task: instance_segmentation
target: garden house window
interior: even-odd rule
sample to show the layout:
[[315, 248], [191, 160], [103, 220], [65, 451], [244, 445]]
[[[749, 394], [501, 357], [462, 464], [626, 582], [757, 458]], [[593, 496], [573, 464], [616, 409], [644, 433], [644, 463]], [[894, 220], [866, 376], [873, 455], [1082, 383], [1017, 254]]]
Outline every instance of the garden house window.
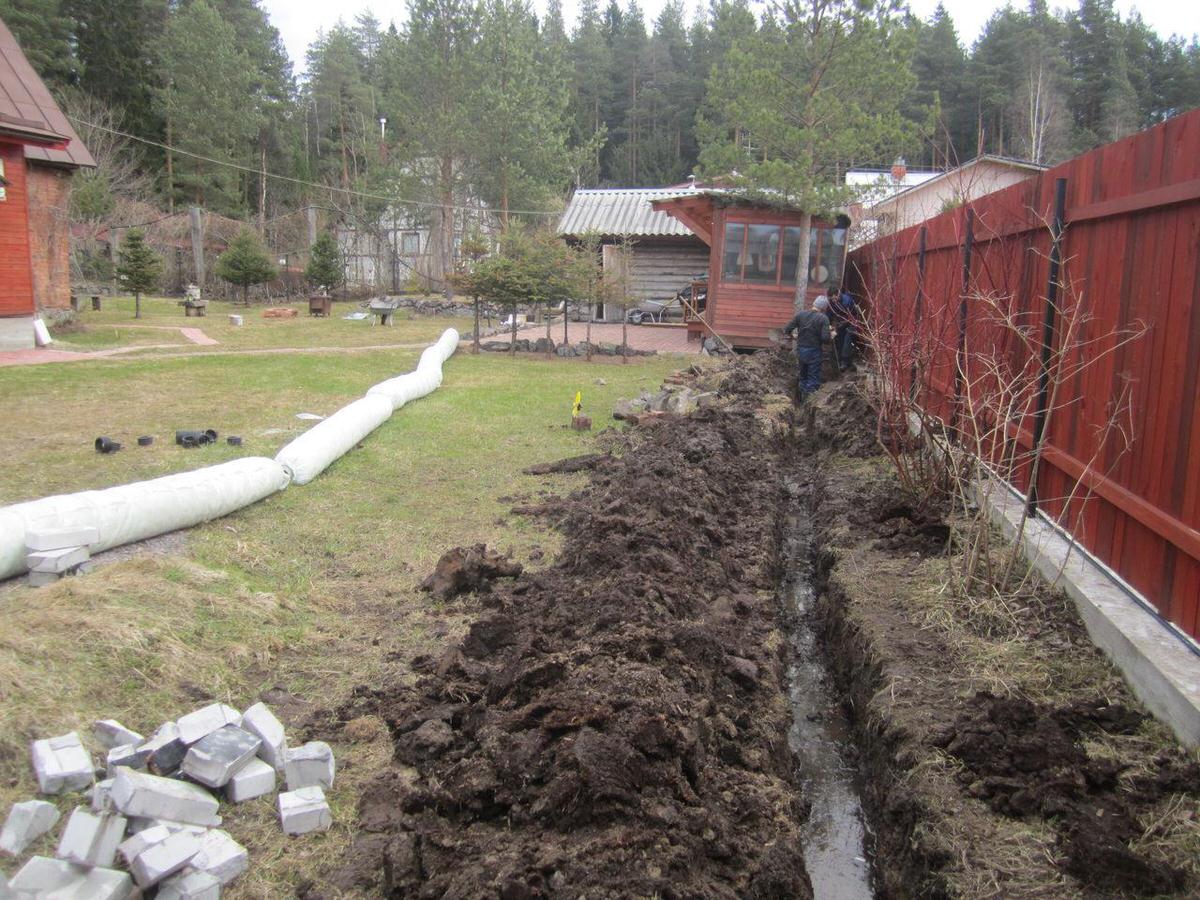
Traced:
[[[722, 258], [722, 281], [728, 283], [743, 283], [751, 285], [792, 286], [796, 281], [801, 229], [791, 226], [726, 222]], [[845, 253], [846, 229], [841, 227], [813, 226], [810, 232], [809, 265], [809, 286], [823, 287], [840, 283]]]

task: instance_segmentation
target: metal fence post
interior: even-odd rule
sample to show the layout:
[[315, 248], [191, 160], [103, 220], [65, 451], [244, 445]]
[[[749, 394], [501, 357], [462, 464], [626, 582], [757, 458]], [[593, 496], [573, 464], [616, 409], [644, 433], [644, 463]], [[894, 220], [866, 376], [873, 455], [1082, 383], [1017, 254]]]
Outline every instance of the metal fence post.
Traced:
[[[1064, 227], [1065, 203], [1067, 180], [1059, 177], [1055, 183], [1055, 204], [1051, 235], [1051, 247], [1037, 391], [1031, 450], [1036, 455], [1044, 438], [1049, 388], [1050, 363], [1056, 336], [1057, 320], [1057, 305], [1060, 287], [1062, 258], [1061, 247]], [[1038, 471], [1036, 467], [1031, 469], [1026, 505], [1028, 514], [1033, 515], [1037, 510], [1038, 501], [1037, 484]]]

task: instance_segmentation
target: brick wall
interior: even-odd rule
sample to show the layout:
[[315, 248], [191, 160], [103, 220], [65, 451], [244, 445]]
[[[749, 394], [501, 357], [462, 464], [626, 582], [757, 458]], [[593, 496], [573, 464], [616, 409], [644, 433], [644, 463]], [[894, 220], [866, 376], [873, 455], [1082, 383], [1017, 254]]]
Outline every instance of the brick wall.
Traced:
[[4, 175], [7, 182], [4, 200], [0, 201], [0, 316], [26, 316], [33, 313], [34, 307], [29, 258], [29, 232], [27, 215], [26, 172], [23, 148], [18, 144], [0, 142], [0, 157], [4, 163]]
[[69, 211], [71, 184], [71, 174], [68, 170], [31, 163], [28, 168], [29, 236], [33, 276], [33, 294], [38, 309], [61, 309], [69, 307], [71, 294], [69, 243], [70, 234]]

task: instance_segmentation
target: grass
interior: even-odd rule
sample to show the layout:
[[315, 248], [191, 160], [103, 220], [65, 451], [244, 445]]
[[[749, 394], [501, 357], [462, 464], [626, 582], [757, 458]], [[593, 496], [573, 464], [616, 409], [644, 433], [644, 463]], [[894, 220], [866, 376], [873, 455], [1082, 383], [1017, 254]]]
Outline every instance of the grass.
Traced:
[[[167, 344], [178, 346], [142, 350], [136, 352], [157, 355], [237, 350], [260, 350], [285, 348], [354, 347], [431, 342], [447, 327], [456, 327], [465, 334], [472, 326], [467, 318], [413, 317], [400, 310], [394, 327], [373, 327], [374, 317], [352, 322], [341, 317], [360, 308], [357, 303], [336, 302], [329, 318], [310, 318], [306, 302], [280, 303], [298, 310], [298, 317], [287, 319], [263, 318], [263, 306], [244, 307], [223, 301], [211, 301], [205, 318], [187, 318], [175, 298], [145, 297], [141, 300], [142, 318], [134, 320], [134, 299], [128, 296], [103, 297], [101, 311], [81, 310], [74, 325], [54, 333], [57, 349], [91, 351], [138, 345]], [[182, 327], [198, 328], [217, 342], [218, 346], [193, 345], [177, 331]], [[228, 320], [231, 313], [242, 315], [244, 324], [236, 327]]]
[[[403, 409], [318, 479], [186, 533], [184, 542], [170, 555], [137, 556], [37, 591], [13, 584], [0, 592], [0, 807], [35, 795], [27, 742], [75, 728], [88, 740], [93, 719], [111, 716], [144, 733], [214, 697], [243, 709], [269, 688], [285, 699], [275, 705], [294, 741], [318, 737], [331, 741], [339, 762], [338, 782], [330, 795], [336, 826], [328, 833], [289, 840], [279, 831], [270, 799], [221, 810], [231, 833], [251, 850], [252, 867], [227, 896], [264, 898], [288, 895], [319, 868], [335, 864], [354, 834], [355, 807], [361, 786], [391, 757], [385, 729], [370, 719], [334, 732], [308, 725], [312, 713], [338, 705], [356, 685], [379, 685], [417, 652], [438, 652], [475, 614], [470, 604], [432, 602], [415, 588], [443, 551], [459, 544], [486, 542], [527, 561], [535, 547], [552, 557], [557, 541], [540, 523], [509, 514], [512, 497], [573, 488], [582, 476], [542, 479], [519, 474], [523, 466], [592, 450], [597, 437], [566, 428], [575, 391], [583, 390], [585, 408], [601, 427], [615, 399], [658, 384], [680, 361], [654, 357], [623, 365], [462, 354], [449, 360], [442, 389]], [[2, 502], [116, 484], [243, 455], [268, 454], [308, 425], [294, 418], [296, 411], [331, 412], [378, 381], [413, 367], [415, 351], [367, 351], [362, 353], [126, 359], [6, 369], [0, 399], [0, 418], [14, 424], [0, 439], [8, 463], [0, 474]], [[247, 446], [184, 451], [168, 441], [174, 427], [210, 427], [246, 435]], [[102, 458], [91, 449], [91, 438], [102, 432], [127, 441], [127, 450]], [[149, 449], [133, 445], [143, 432], [159, 437]], [[27, 853], [52, 851], [53, 839], [46, 836]], [[58, 801], [65, 813], [78, 801], [78, 795]]]

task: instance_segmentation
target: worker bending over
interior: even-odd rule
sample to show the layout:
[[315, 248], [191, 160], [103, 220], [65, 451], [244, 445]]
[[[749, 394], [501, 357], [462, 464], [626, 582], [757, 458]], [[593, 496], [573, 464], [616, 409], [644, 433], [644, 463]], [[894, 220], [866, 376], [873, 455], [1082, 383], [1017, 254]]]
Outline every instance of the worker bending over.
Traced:
[[801, 310], [787, 323], [783, 333], [789, 337], [795, 331], [795, 350], [798, 368], [799, 399], [802, 401], [822, 385], [822, 346], [831, 339], [831, 325], [828, 316], [829, 302], [825, 296], [814, 299], [812, 310]]

